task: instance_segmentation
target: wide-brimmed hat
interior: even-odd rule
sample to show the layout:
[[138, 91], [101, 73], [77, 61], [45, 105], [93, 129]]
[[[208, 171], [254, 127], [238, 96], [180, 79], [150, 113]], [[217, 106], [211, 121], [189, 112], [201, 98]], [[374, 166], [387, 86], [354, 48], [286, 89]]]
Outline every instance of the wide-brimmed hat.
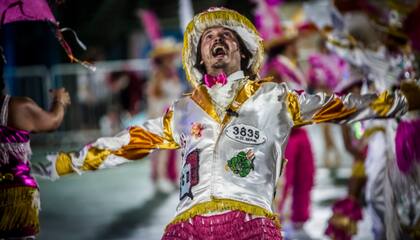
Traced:
[[182, 46], [181, 44], [176, 42], [175, 39], [171, 38], [164, 38], [156, 41], [155, 46], [151, 52], [150, 53], [150, 58], [154, 59], [166, 56], [178, 54], [181, 52]]
[[192, 86], [194, 87], [198, 86], [202, 78], [202, 73], [195, 67], [197, 59], [197, 51], [202, 33], [207, 29], [213, 27], [224, 27], [236, 32], [243, 42], [245, 46], [252, 56], [249, 61], [248, 68], [250, 73], [257, 75], [263, 62], [263, 57], [264, 49], [262, 39], [254, 26], [249, 19], [235, 11], [225, 8], [210, 8], [207, 11], [197, 14], [188, 25], [184, 34], [184, 42], [182, 58], [184, 68], [187, 78]]
[[290, 43], [298, 38], [299, 34], [298, 28], [295, 26], [290, 22], [288, 23], [283, 23], [282, 28], [282, 33], [275, 36], [273, 36], [264, 40], [264, 48], [268, 51], [273, 48]]

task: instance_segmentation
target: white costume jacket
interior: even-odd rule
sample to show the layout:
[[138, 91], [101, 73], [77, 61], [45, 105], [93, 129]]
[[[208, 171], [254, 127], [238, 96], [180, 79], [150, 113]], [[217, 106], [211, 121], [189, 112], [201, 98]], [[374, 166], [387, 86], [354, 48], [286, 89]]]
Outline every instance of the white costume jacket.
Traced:
[[182, 170], [180, 182], [180, 201], [174, 222], [182, 221], [197, 215], [232, 210], [241, 210], [254, 215], [275, 218], [272, 208], [272, 202], [275, 192], [275, 186], [283, 165], [283, 152], [292, 127], [319, 122], [347, 122], [376, 117], [389, 117], [403, 114], [406, 110], [406, 99], [401, 94], [385, 92], [378, 96], [374, 94], [359, 96], [349, 94], [344, 96], [328, 95], [322, 93], [314, 95], [289, 90], [285, 84], [274, 83], [269, 80], [246, 80], [244, 85], [239, 91], [222, 119], [217, 113], [205, 87], [201, 85], [197, 86], [192, 94], [176, 101], [162, 118], [147, 121], [143, 126], [133, 126], [114, 137], [102, 138], [84, 147], [80, 152], [64, 153], [50, 157], [54, 167], [53, 175], [57, 176], [75, 172], [100, 169], [114, 166], [126, 162], [144, 157], [154, 149], [171, 149], [182, 148]]

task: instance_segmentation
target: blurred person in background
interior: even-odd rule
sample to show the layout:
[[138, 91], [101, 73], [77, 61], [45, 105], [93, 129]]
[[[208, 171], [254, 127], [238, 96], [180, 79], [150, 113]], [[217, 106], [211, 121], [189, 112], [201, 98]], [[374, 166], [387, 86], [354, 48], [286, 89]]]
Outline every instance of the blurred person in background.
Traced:
[[[401, 89], [412, 104], [409, 108], [409, 112], [397, 121], [393, 118], [386, 121], [369, 120], [363, 123], [362, 127], [353, 128], [353, 140], [359, 137], [355, 144], [348, 144], [348, 150], [356, 157], [349, 185], [349, 197], [336, 202], [333, 208], [333, 215], [330, 219], [326, 234], [335, 239], [351, 239], [357, 232], [357, 223], [362, 217], [362, 212], [359, 201], [361, 188], [365, 187], [365, 201], [367, 205], [367, 213], [371, 219], [374, 239], [419, 239], [420, 214], [419, 167], [417, 146], [420, 129], [419, 112], [415, 107], [420, 101], [409, 99], [419, 97], [414, 93], [419, 86], [415, 85], [410, 86], [407, 82], [418, 80], [418, 70], [408, 36], [403, 27], [405, 16], [413, 6], [407, 7], [408, 2], [390, 1], [385, 4], [379, 4], [380, 8], [367, 9], [350, 12], [343, 12], [340, 21], [345, 21], [350, 38], [345, 35], [340, 36], [339, 29], [335, 35], [328, 34], [328, 47], [347, 61], [350, 66], [350, 81], [342, 81], [343, 85], [351, 85], [347, 89], [360, 93], [365, 91], [386, 92], [392, 89]], [[361, 90], [360, 84], [348, 84], [360, 79], [369, 80], [373, 83], [369, 89], [367, 85]], [[367, 151], [364, 149], [368, 143]]]
[[[163, 38], [158, 40], [154, 48], [151, 53], [151, 59], [153, 67], [147, 90], [148, 116], [149, 119], [157, 118], [166, 112], [174, 101], [181, 97], [183, 89], [177, 70], [176, 61], [180, 56], [181, 46], [171, 38]], [[181, 153], [176, 150], [168, 150], [166, 151], [156, 151], [151, 154], [152, 174], [152, 179], [155, 185], [157, 191], [164, 192], [169, 192], [178, 188], [178, 164]]]
[[[305, 127], [292, 128], [285, 150], [284, 155], [287, 161], [284, 167], [284, 173], [277, 183], [278, 187], [278, 193], [277, 211], [280, 215], [282, 220], [285, 239], [297, 239], [302, 240], [311, 239], [304, 229], [305, 223], [310, 219], [311, 203], [311, 192], [314, 184], [315, 172], [315, 160], [310, 139]], [[264, 21], [269, 22], [271, 15], [260, 13], [261, 19], [259, 31], [263, 33], [264, 42], [264, 46], [267, 53], [267, 59], [262, 71], [262, 76], [273, 76], [276, 83], [284, 83], [291, 89], [298, 91], [303, 91], [307, 90], [307, 80], [302, 68], [299, 63], [299, 56], [298, 41], [301, 34], [299, 31], [297, 23], [291, 22], [285, 23], [272, 21], [273, 25], [264, 24]], [[259, 8], [276, 7], [280, 5], [271, 6], [267, 1], [263, 7], [264, 1], [259, 1]], [[272, 13], [276, 16], [278, 13]], [[277, 16], [279, 20], [281, 16]]]
[[[357, 223], [358, 221], [362, 220], [363, 214], [362, 216], [363, 198], [364, 194], [363, 190], [366, 182], [367, 177], [364, 169], [364, 163], [366, 158], [367, 148], [367, 138], [364, 133], [364, 129], [361, 122], [356, 122], [351, 124], [342, 125], [342, 136], [345, 148], [345, 149], [352, 157], [352, 171], [347, 183], [347, 194], [346, 196], [335, 201], [332, 206], [333, 213], [331, 217], [329, 218], [326, 233], [332, 239], [340, 239], [344, 240], [349, 239], [358, 232]], [[367, 84], [367, 80], [361, 75], [356, 76], [353, 70], [351, 78], [346, 81], [347, 85], [341, 85], [340, 94], [350, 94], [360, 96], [363, 84]], [[350, 216], [347, 222], [342, 221], [344, 213]]]
[[107, 85], [112, 95], [111, 98], [111, 104], [114, 105], [119, 106], [120, 108], [131, 116], [134, 116], [140, 112], [140, 106], [146, 92], [144, 90], [145, 86], [145, 77], [138, 73], [132, 70], [126, 69], [124, 70], [112, 72], [109, 76], [107, 80]]
[[[77, 112], [76, 118], [81, 122], [80, 128], [84, 129], [96, 129], [101, 126], [97, 121], [98, 115], [102, 115], [107, 109], [110, 92], [104, 83], [106, 80], [106, 72], [100, 69], [96, 71], [81, 71], [77, 72], [77, 77], [76, 101], [80, 107], [75, 109]], [[84, 56], [85, 59], [90, 62], [100, 62], [105, 60], [105, 54], [102, 48], [92, 47], [87, 50]]]
[[99, 124], [100, 130], [102, 136], [112, 136], [116, 134], [121, 131], [123, 127], [122, 124], [122, 120], [121, 118], [122, 112], [119, 106], [117, 105], [110, 105], [107, 110], [106, 114], [102, 116], [99, 120]]
[[144, 122], [142, 114], [140, 114], [142, 100], [144, 95], [144, 78], [135, 72], [128, 70], [123, 70], [119, 71], [111, 72], [106, 79], [106, 83], [107, 91], [109, 91], [109, 96], [106, 100], [107, 106], [105, 114], [100, 118], [99, 123], [102, 136], [113, 136], [126, 127], [128, 123]]
[[[304, 227], [305, 223], [310, 219], [311, 197], [311, 192], [313, 187], [315, 175], [315, 161], [310, 140], [306, 129], [302, 127], [300, 128], [293, 128], [290, 134], [289, 140], [285, 150], [285, 157], [288, 161], [285, 165], [284, 174], [277, 185], [279, 185], [278, 206], [277, 210], [282, 217], [284, 225], [285, 235], [285, 239], [310, 239], [310, 236], [305, 232]], [[298, 34], [291, 33], [290, 35], [285, 34], [281, 41], [277, 39], [273, 41], [273, 39], [266, 41], [267, 56], [267, 62], [263, 70], [264, 76], [273, 76], [276, 82], [280, 83], [285, 82], [291, 89], [302, 90], [306, 89], [306, 78], [301, 68], [298, 63], [298, 50], [297, 46]]]
[[[315, 92], [320, 91], [331, 93], [333, 93], [338, 83], [344, 81], [343, 79], [348, 78], [349, 72], [348, 65], [345, 60], [339, 57], [327, 49], [325, 45], [325, 41], [322, 37], [318, 43], [318, 52], [312, 53], [308, 58], [308, 67], [307, 71], [308, 89]], [[321, 132], [325, 142], [324, 149], [322, 153], [322, 159], [326, 168], [330, 171], [330, 176], [336, 179], [337, 171], [341, 164], [341, 154], [333, 135], [338, 129], [332, 124], [325, 123], [319, 125], [322, 131]]]
[[5, 63], [4, 58], [0, 62], [0, 74], [1, 78], [0, 85], [1, 90], [0, 101], [1, 110], [0, 111], [0, 239], [34, 239], [39, 232], [39, 219], [40, 201], [38, 185], [35, 179], [31, 174], [30, 160], [31, 156], [30, 139], [30, 133], [36, 133], [53, 131], [59, 127], [63, 119], [66, 107], [70, 104], [70, 98], [68, 92], [63, 88], [51, 91], [53, 101], [52, 102], [50, 111], [45, 111], [36, 104], [32, 99], [25, 97], [12, 97], [4, 92], [5, 87], [3, 77], [3, 67]]

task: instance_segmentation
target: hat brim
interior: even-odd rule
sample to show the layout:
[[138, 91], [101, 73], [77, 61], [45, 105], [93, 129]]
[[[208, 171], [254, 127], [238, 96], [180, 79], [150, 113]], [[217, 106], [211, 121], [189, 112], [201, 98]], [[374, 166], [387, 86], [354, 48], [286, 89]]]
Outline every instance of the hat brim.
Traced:
[[265, 51], [269, 51], [274, 48], [277, 47], [279, 47], [290, 43], [298, 38], [298, 37], [297, 33], [296, 35], [285, 37], [279, 37], [268, 40], [264, 40], [264, 47]]
[[178, 45], [170, 48], [160, 48], [153, 50], [150, 54], [150, 58], [154, 59], [162, 57], [169, 56], [173, 55], [180, 54], [182, 49], [181, 46], [182, 45]]

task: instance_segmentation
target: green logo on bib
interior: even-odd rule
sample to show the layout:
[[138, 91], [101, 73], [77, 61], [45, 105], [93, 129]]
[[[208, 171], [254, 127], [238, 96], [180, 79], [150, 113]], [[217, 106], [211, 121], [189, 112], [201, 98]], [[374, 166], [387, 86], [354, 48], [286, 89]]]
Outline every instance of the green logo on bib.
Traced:
[[229, 160], [227, 162], [228, 167], [230, 168], [233, 173], [238, 175], [241, 177], [246, 177], [254, 168], [254, 166], [253, 161], [255, 157], [253, 152], [254, 151], [250, 150], [247, 152], [242, 151], [237, 154], [237, 155], [233, 157]]

